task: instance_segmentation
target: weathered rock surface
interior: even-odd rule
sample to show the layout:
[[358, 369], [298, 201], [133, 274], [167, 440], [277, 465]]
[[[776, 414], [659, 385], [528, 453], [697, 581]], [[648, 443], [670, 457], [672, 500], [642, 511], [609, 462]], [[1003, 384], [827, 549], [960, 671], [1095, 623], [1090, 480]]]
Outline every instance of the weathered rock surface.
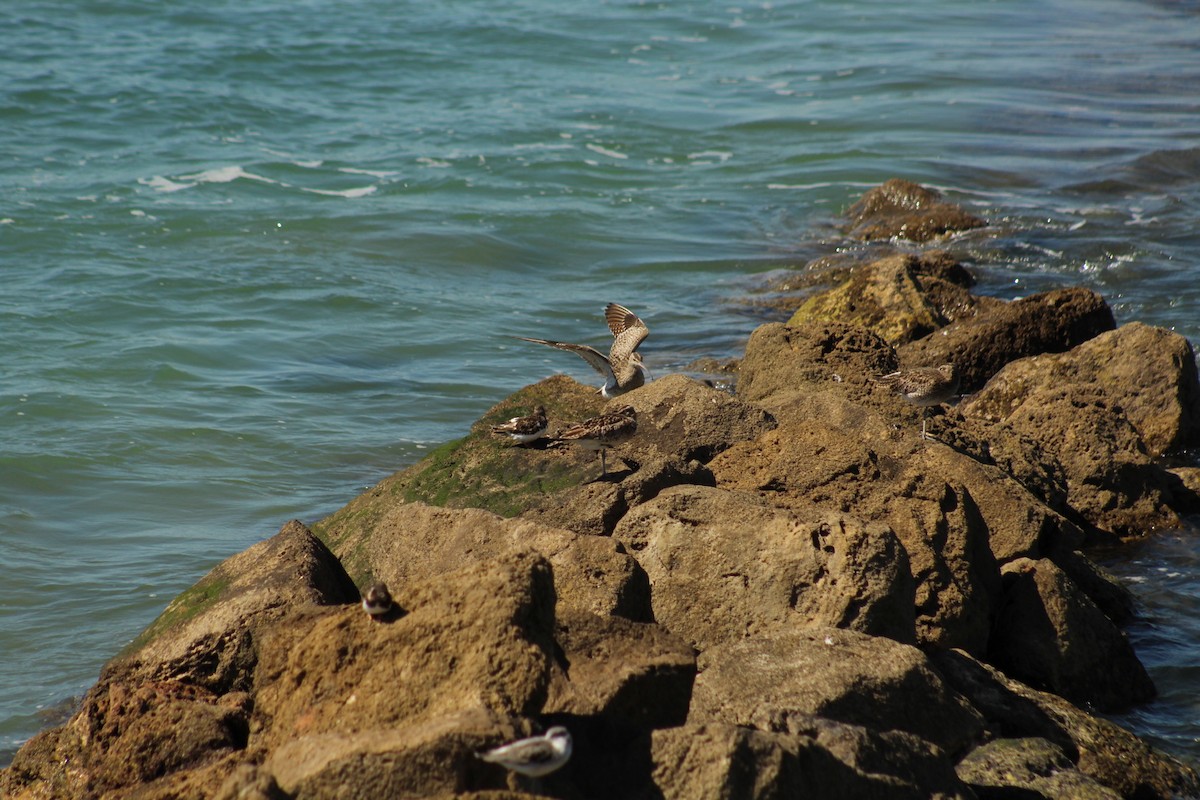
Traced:
[[[1136, 536], [1152, 529], [1181, 527], [1181, 515], [1197, 509], [1196, 494], [1152, 458], [1140, 431], [1125, 409], [1124, 402], [1134, 402], [1138, 419], [1159, 452], [1200, 436], [1195, 420], [1200, 411], [1200, 390], [1190, 346], [1167, 332], [1136, 325], [1098, 337], [1066, 353], [1023, 359], [1006, 366], [980, 393], [963, 404], [962, 412], [967, 418], [1000, 425], [1009, 435], [1033, 440], [1060, 465], [1065, 482], [1067, 504], [1089, 524], [1122, 537]], [[1109, 375], [1129, 375], [1140, 382], [1141, 392]], [[1140, 349], [1160, 343], [1166, 346], [1158, 350]]]
[[[832, 509], [887, 526], [903, 543], [916, 584], [917, 639], [942, 646], [960, 646], [984, 654], [1000, 585], [998, 564], [1016, 557], [1033, 556], [1055, 546], [1072, 548], [1082, 541], [1082, 532], [998, 468], [939, 444], [895, 437], [893, 427], [877, 412], [837, 396], [853, 396], [854, 386], [847, 381], [823, 394], [778, 391], [766, 399], [780, 426], [751, 442], [736, 445], [709, 463], [720, 487], [756, 494], [778, 507]], [[758, 361], [762, 346], [777, 347], [796, 372], [806, 372], [806, 362], [773, 336], [748, 345], [746, 362]], [[807, 342], [806, 330], [784, 329], [788, 339]], [[858, 388], [863, 404], [872, 400], [866, 385]]]
[[849, 209], [847, 232], [851, 237], [867, 241], [896, 238], [907, 239], [916, 242], [924, 242], [949, 234], [985, 226], [985, 221], [941, 199], [940, 193], [906, 180], [890, 179], [880, 186], [870, 190]]
[[900, 359], [907, 366], [934, 365], [954, 362], [960, 375], [960, 391], [965, 394], [978, 390], [1007, 363], [1030, 356], [1067, 350], [1115, 327], [1110, 307], [1099, 294], [1083, 288], [1066, 288], [1033, 295], [1006, 303], [992, 303], [977, 315], [956, 320], [933, 334], [897, 347]]
[[776, 733], [712, 722], [658, 731], [653, 734], [653, 781], [664, 797], [680, 800], [726, 797], [733, 798], [819, 797], [833, 800], [868, 797], [882, 800], [928, 798], [968, 798], [972, 795], [933, 748], [915, 737], [893, 734], [873, 735], [838, 724], [818, 721], [811, 733]]
[[974, 791], [981, 800], [1010, 798], [1019, 792], [1022, 797], [1050, 800], [1119, 800], [1121, 795], [1076, 769], [1060, 748], [1045, 739], [1035, 738], [998, 739], [981, 746], [971, 753], [958, 764], [957, 773]]
[[299, 521], [290, 521], [276, 535], [222, 562], [200, 581], [169, 604], [166, 610], [127, 650], [129, 657], [115, 659], [106, 669], [122, 674], [131, 673], [139, 678], [183, 681], [221, 692], [247, 688], [254, 661], [254, 641], [261, 631], [271, 627], [290, 610], [309, 604], [330, 605], [358, 601], [358, 591], [334, 554]]
[[1004, 596], [998, 610], [989, 647], [991, 661], [1014, 677], [1077, 702], [1090, 703], [1103, 710], [1114, 710], [1155, 697], [1154, 685], [1122, 633], [1053, 561], [1021, 558], [1004, 566]]
[[970, 404], [972, 415], [1000, 422], [1009, 420], [1021, 407], [1041, 405], [1043, 395], [1064, 389], [1076, 392], [1084, 387], [1101, 388], [1105, 397], [1120, 408], [1141, 439], [1147, 453], [1155, 457], [1200, 443], [1200, 383], [1197, 379], [1195, 355], [1186, 338], [1167, 330], [1134, 322], [1096, 336], [1067, 353], [1017, 361], [1006, 367]]
[[492, 562], [472, 565], [448, 575], [393, 588], [392, 593], [401, 611], [397, 619], [377, 623], [355, 606], [297, 614], [264, 639], [255, 682], [256, 714], [271, 724], [261, 735], [262, 745], [272, 748], [298, 737], [332, 733], [347, 734], [387, 727], [408, 726], [466, 711], [483, 710], [498, 716], [526, 716], [539, 712], [547, 696], [554, 653], [555, 591], [550, 563], [534, 552], [517, 552]]
[[552, 675], [550, 693], [542, 713], [583, 717], [603, 717], [611, 724], [638, 730], [670, 727], [682, 724], [687, 717], [696, 669], [695, 652], [685, 641], [662, 626], [568, 610], [559, 616], [556, 638], [562, 654]]
[[914, 640], [912, 585], [905, 554], [892, 531], [836, 514], [800, 514], [773, 507], [752, 496], [715, 488], [675, 487], [624, 516], [614, 535], [638, 560], [651, 578], [654, 618], [702, 650], [724, 641], [761, 634], [777, 627], [841, 626], [907, 641]]
[[556, 589], [560, 608], [573, 608], [604, 615], [614, 614], [645, 622], [651, 619], [649, 581], [640, 566], [615, 540], [606, 537], [582, 535], [522, 518], [506, 519], [479, 509], [446, 509], [415, 502], [397, 505], [337, 541], [339, 555], [348, 563], [359, 564], [364, 572], [396, 589], [415, 581], [434, 578], [472, 564], [488, 564], [513, 549], [529, 548], [543, 555], [554, 567]]
[[951, 754], [963, 753], [975, 744], [982, 730], [982, 717], [967, 701], [945, 685], [919, 649], [887, 639], [834, 628], [816, 628], [804, 631], [786, 631], [767, 637], [749, 638], [712, 647], [702, 653], [689, 722], [720, 722], [769, 731], [793, 731], [792, 718], [821, 717], [881, 731], [903, 731], [918, 736]]
[[1193, 768], [1155, 750], [1137, 737], [1113, 723], [1089, 714], [1056, 695], [1035, 690], [974, 659], [960, 651], [937, 651], [931, 655], [942, 676], [983, 714], [989, 728], [996, 736], [1006, 738], [1036, 737], [1046, 739], [1061, 749], [1078, 770], [1126, 798], [1173, 798], [1200, 796], [1200, 777]]
[[836, 287], [812, 296], [795, 312], [787, 324], [794, 327], [809, 322], [836, 322], [852, 324], [869, 329], [894, 346], [921, 338], [957, 319], [975, 314], [977, 306], [1001, 303], [989, 298], [979, 298], [968, 292], [975, 279], [957, 262], [942, 252], [926, 256], [911, 254], [896, 254], [856, 267], [847, 281]]

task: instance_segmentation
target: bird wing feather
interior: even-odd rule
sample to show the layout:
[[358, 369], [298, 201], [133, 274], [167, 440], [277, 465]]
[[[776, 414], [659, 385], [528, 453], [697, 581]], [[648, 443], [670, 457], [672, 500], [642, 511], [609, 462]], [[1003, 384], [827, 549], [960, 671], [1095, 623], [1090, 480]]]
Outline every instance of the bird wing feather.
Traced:
[[594, 348], [588, 346], [535, 338], [523, 337], [514, 337], [521, 340], [540, 344], [575, 353], [582, 358], [607, 380], [611, 379], [615, 380], [611, 366], [608, 358]]

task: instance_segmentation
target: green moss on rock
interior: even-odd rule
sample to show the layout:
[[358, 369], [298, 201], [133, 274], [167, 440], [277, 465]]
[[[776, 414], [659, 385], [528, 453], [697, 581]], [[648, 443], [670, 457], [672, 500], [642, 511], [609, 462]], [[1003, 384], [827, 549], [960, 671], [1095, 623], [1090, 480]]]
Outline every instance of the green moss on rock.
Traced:
[[215, 604], [223, 595], [230, 584], [230, 577], [213, 571], [176, 597], [158, 617], [118, 654], [118, 658], [137, 651], [153, 640], [162, 632], [173, 629], [194, 618]]
[[582, 482], [592, 459], [571, 449], [549, 447], [545, 440], [526, 446], [515, 446], [506, 438], [491, 434], [491, 426], [531, 412], [537, 404], [546, 407], [551, 433], [602, 411], [605, 402], [595, 390], [560, 374], [525, 387], [494, 406], [472, 425], [469, 435], [436, 448], [422, 460], [388, 478], [312, 528], [343, 561], [352, 576], [357, 572], [355, 554], [343, 552], [343, 544], [353, 533], [372, 527], [388, 510], [400, 503], [419, 501], [431, 505], [456, 508], [471, 507], [484, 509], [505, 517], [513, 517], [543, 502], [546, 495]]

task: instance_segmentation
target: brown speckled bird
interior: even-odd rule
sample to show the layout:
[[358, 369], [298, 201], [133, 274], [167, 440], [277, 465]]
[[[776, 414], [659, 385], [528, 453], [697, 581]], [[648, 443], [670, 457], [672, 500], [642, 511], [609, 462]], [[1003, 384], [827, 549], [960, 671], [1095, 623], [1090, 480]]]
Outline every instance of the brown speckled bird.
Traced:
[[954, 365], [949, 363], [936, 367], [921, 367], [902, 370], [875, 378], [876, 383], [886, 386], [909, 402], [922, 408], [922, 440], [927, 439], [926, 426], [926, 414], [929, 407], [948, 402], [956, 396], [959, 386], [959, 376]]
[[514, 337], [521, 340], [541, 344], [563, 350], [576, 353], [605, 378], [605, 384], [599, 391], [606, 400], [641, 386], [650, 378], [641, 356], [636, 350], [649, 333], [648, 328], [638, 316], [624, 306], [610, 302], [605, 309], [605, 319], [614, 338], [607, 356], [590, 346], [526, 337]]
[[563, 430], [555, 437], [557, 441], [570, 442], [590, 450], [599, 450], [602, 462], [602, 478], [606, 473], [605, 451], [609, 448], [628, 440], [635, 434], [637, 429], [636, 410], [631, 405], [625, 405], [612, 412], [591, 418]]

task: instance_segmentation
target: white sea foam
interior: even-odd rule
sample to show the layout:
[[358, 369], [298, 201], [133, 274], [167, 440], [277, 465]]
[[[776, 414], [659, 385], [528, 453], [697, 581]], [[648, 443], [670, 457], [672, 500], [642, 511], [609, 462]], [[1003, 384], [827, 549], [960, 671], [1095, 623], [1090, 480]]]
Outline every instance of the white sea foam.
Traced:
[[172, 180], [162, 176], [156, 175], [148, 179], [138, 179], [139, 184], [148, 186], [156, 191], [165, 193], [174, 192], [193, 187], [195, 183], [186, 183]]
[[715, 159], [723, 163], [732, 157], [732, 152], [724, 151], [713, 151], [705, 151], [689, 154], [688, 158], [694, 161]]
[[389, 179], [401, 175], [400, 171], [378, 170], [372, 170], [348, 167], [338, 168], [339, 172], [349, 174], [364, 175], [384, 179]]
[[612, 158], [621, 160], [628, 159], [629, 155], [618, 152], [593, 143], [589, 143], [585, 146], [590, 150], [599, 154], [607, 156]]
[[451, 162], [428, 157], [419, 157], [415, 160], [420, 164], [435, 168], [448, 168], [452, 166]]
[[302, 191], [320, 195], [345, 197], [350, 198], [360, 197], [374, 193], [378, 188], [372, 185], [363, 187], [354, 188], [343, 190], [335, 190], [317, 189], [301, 187]]
[[548, 151], [567, 150], [574, 149], [575, 145], [565, 142], [556, 142], [554, 143], [538, 143], [516, 144], [512, 146], [513, 151], [533, 150]]

